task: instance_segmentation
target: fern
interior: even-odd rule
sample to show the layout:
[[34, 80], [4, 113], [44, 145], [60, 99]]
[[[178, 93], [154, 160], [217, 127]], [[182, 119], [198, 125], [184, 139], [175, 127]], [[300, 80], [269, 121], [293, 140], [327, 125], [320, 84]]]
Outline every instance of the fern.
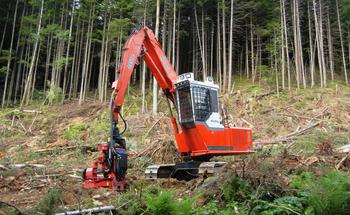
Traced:
[[192, 198], [179, 199], [175, 199], [175, 191], [171, 190], [167, 190], [169, 191], [161, 191], [157, 194], [155, 195], [150, 192], [145, 196], [145, 201], [147, 206], [146, 213], [148, 213], [154, 215], [184, 215], [191, 214], [192, 208], [193, 210], [194, 199]]
[[347, 214], [350, 210], [350, 189], [349, 176], [343, 173], [337, 171], [331, 170], [323, 176], [317, 177], [311, 173], [305, 173], [297, 177], [293, 181], [292, 186], [300, 191], [300, 193], [306, 197], [309, 205], [315, 210], [316, 214], [322, 215], [331, 214]]

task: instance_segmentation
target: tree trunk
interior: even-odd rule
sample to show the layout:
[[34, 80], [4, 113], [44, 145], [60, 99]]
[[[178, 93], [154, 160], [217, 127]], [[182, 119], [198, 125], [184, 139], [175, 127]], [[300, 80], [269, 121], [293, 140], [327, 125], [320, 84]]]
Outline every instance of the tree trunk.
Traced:
[[201, 38], [201, 33], [200, 35], [199, 28], [198, 19], [196, 5], [194, 6], [195, 8], [195, 15], [196, 29], [198, 40], [199, 47], [200, 49], [200, 53], [202, 61], [203, 77], [203, 81], [205, 77], [205, 63], [206, 65], [205, 61], [204, 54], [204, 49], [202, 41], [202, 39], [203, 39], [205, 38]]
[[283, 11], [282, 6], [283, 8], [282, 0], [280, 0], [280, 10], [281, 16], [280, 14], [281, 30], [281, 66], [282, 84], [282, 89], [285, 89], [285, 52], [284, 35], [284, 27], [285, 29], [283, 18]]
[[317, 15], [317, 11], [316, 2], [317, 1], [313, 0], [314, 8], [315, 25], [316, 33], [316, 39], [317, 47], [318, 59], [320, 78], [320, 85], [322, 89], [324, 86], [324, 71], [323, 62], [322, 49], [321, 42], [322, 44], [321, 37], [321, 30], [320, 25], [322, 25], [322, 23], [320, 23], [320, 20], [321, 14]]
[[107, 16], [107, 10], [105, 7], [104, 12], [103, 25], [102, 38], [100, 56], [99, 72], [98, 81], [98, 97], [100, 102], [104, 101], [103, 100], [104, 90], [103, 86], [104, 74], [105, 52], [106, 46], [106, 34]]
[[7, 86], [8, 78], [10, 70], [10, 66], [12, 61], [12, 52], [13, 42], [14, 38], [15, 30], [17, 15], [18, 4], [19, 0], [16, 0], [15, 12], [14, 14], [12, 28], [12, 32], [10, 46], [9, 55], [8, 55], [6, 71], [6, 76], [4, 86], [2, 101], [2, 108], [3, 108], [5, 104], [5, 100], [7, 91]]
[[291, 79], [290, 66], [289, 51], [288, 36], [286, 16], [285, 5], [285, 1], [283, 0], [281, 0], [282, 2], [283, 15], [284, 29], [285, 46], [286, 50], [287, 68], [288, 84], [288, 88], [290, 92], [291, 89]]
[[249, 66], [250, 68], [249, 61], [249, 46], [248, 42], [249, 43], [248, 39], [248, 35], [246, 32], [246, 44], [245, 57], [246, 61], [245, 61], [246, 77], [248, 80], [249, 78]]
[[204, 15], [204, 9], [202, 6], [202, 23], [201, 21], [202, 37], [201, 39], [202, 43], [202, 54], [203, 70], [202, 75], [203, 81], [206, 80], [207, 72], [207, 67], [206, 50], [207, 50], [205, 40], [206, 42], [205, 35], [205, 31], [204, 22], [205, 24]]
[[36, 81], [37, 75], [37, 70], [40, 53], [41, 45], [42, 44], [39, 40], [38, 50], [38, 54], [37, 52], [35, 63], [35, 67], [33, 76], [32, 87], [30, 88], [31, 90], [30, 96], [29, 100], [31, 101], [33, 97]]
[[230, 20], [229, 44], [229, 60], [228, 77], [228, 83], [227, 92], [230, 92], [231, 90], [232, 72], [232, 55], [233, 49], [232, 51], [233, 45], [233, 0], [231, 0]]
[[311, 11], [309, 4], [309, 0], [308, 2], [308, 16], [309, 34], [309, 38], [310, 56], [310, 67], [311, 83], [311, 87], [314, 87], [315, 82], [314, 81], [315, 66], [314, 57], [313, 39], [312, 30], [311, 20], [310, 9]]
[[41, 7], [40, 11], [39, 22], [38, 24], [36, 38], [34, 46], [33, 55], [32, 57], [29, 71], [28, 76], [27, 76], [25, 85], [23, 95], [20, 106], [23, 107], [24, 105], [28, 105], [29, 101], [30, 93], [30, 87], [32, 86], [32, 82], [34, 70], [34, 65], [35, 63], [38, 46], [40, 33], [42, 20], [43, 12], [44, 0], [42, 0], [41, 3]]
[[218, 0], [217, 7], [217, 42], [218, 46], [217, 51], [217, 71], [219, 83], [219, 85], [220, 87], [222, 83], [221, 80], [221, 73], [222, 75], [221, 66], [221, 35], [220, 28], [221, 30], [220, 21], [220, 3]]
[[255, 72], [255, 68], [254, 61], [255, 63], [254, 54], [254, 41], [253, 32], [252, 17], [250, 20], [250, 25], [251, 29], [250, 34], [251, 50], [251, 65], [252, 81], [254, 85], [255, 83], [255, 76], [256, 76]]
[[[18, 103], [17, 102], [17, 95], [20, 82], [20, 78], [22, 75], [20, 74], [24, 73], [22, 71], [22, 63], [20, 63], [17, 69], [17, 73], [16, 82], [14, 94], [14, 104]], [[23, 58], [24, 47], [21, 47], [20, 55], [19, 58], [21, 62]]]
[[0, 54], [2, 50], [5, 37], [7, 30], [6, 32], [7, 28], [9, 15], [10, 7], [10, 3], [9, 5], [9, 10], [8, 10], [6, 19], [5, 24], [3, 31], [2, 37], [0, 45]]
[[85, 48], [83, 65], [82, 72], [81, 84], [80, 88], [79, 105], [80, 105], [84, 102], [86, 89], [87, 88], [88, 70], [89, 64], [89, 60], [91, 53], [90, 51], [91, 47], [91, 36], [93, 25], [92, 13], [93, 15], [94, 13], [95, 6], [94, 4], [91, 10], [90, 8], [89, 17], [88, 26], [86, 34], [86, 39]]
[[70, 23], [69, 33], [68, 40], [66, 55], [65, 62], [64, 74], [63, 85], [63, 91], [62, 102], [64, 101], [66, 93], [66, 87], [68, 76], [68, 63], [70, 50], [70, 46], [72, 34], [73, 23], [74, 17], [75, 4], [75, 0], [73, 0], [72, 3], [72, 7]]
[[[180, 67], [179, 69], [180, 55], [180, 32], [181, 16], [181, 12], [179, 7], [177, 22], [177, 29], [176, 46], [176, 64], [175, 69], [178, 74], [180, 69]], [[175, 50], [175, 47], [174, 48]]]
[[299, 56], [300, 68], [302, 79], [304, 90], [306, 87], [306, 78], [304, 66], [303, 53], [302, 41], [300, 29], [300, 19], [299, 10], [300, 12], [299, 5], [299, 0], [297, 0], [297, 5], [296, 9], [297, 15], [297, 26], [298, 44], [298, 48]]
[[[176, 30], [176, 0], [173, 0], [173, 29], [172, 33], [173, 31], [172, 38], [172, 61], [171, 61], [174, 68], [175, 64], [175, 46]], [[158, 20], [158, 25], [159, 25], [159, 11], [158, 14], [158, 19], [156, 17], [156, 20]], [[157, 5], [157, 11], [159, 7]], [[159, 26], [157, 27], [159, 28]]]
[[226, 52], [226, 35], [225, 18], [225, 0], [222, 0], [222, 31], [223, 37], [222, 35], [223, 41], [222, 49], [223, 63], [223, 83], [222, 90], [225, 91], [226, 87], [227, 79], [227, 75]]
[[[153, 91], [152, 108], [152, 113], [155, 114], [158, 112], [158, 88], [156, 79], [153, 76]], [[159, 27], [160, 11], [160, 0], [157, 0], [156, 11], [156, 21], [155, 32], [155, 36], [158, 40], [159, 31]], [[164, 31], [163, 33], [165, 33]], [[174, 4], [175, 6], [175, 3]], [[175, 11], [175, 8], [174, 9]]]
[[337, 17], [339, 31], [341, 46], [342, 55], [343, 67], [345, 78], [346, 84], [348, 84], [347, 69], [345, 57], [345, 53], [343, 39], [341, 23], [340, 18], [339, 11], [339, 7], [338, 0], [336, 0]]
[[334, 61], [333, 48], [333, 44], [331, 32], [331, 27], [329, 14], [329, 10], [328, 8], [327, 17], [327, 37], [328, 43], [329, 59], [329, 64], [331, 75], [331, 79], [333, 82], [334, 78]]
[[214, 24], [210, 27], [212, 27], [211, 31], [210, 35], [211, 33], [210, 44], [211, 42], [210, 47], [210, 76], [213, 77], [213, 63], [214, 47], [214, 28], [215, 30]]
[[298, 16], [297, 12], [298, 10], [297, 5], [298, 7], [297, 1], [299, 0], [293, 0], [293, 25], [294, 43], [294, 60], [295, 64], [296, 76], [297, 87], [299, 90], [300, 86], [300, 74], [301, 76], [300, 63], [301, 65], [300, 58], [299, 42], [298, 31]]
[[77, 73], [76, 67], [77, 61], [77, 49], [79, 41], [80, 29], [80, 25], [79, 23], [80, 17], [78, 16], [76, 35], [75, 34], [74, 44], [73, 59], [70, 76], [70, 80], [68, 97], [69, 101], [72, 97], [72, 94], [74, 86], [74, 81], [75, 73]]
[[323, 74], [322, 72], [323, 78], [323, 86], [326, 87], [327, 83], [326, 67], [325, 62], [324, 46], [323, 29], [323, 15], [322, 4], [322, 0], [319, 0], [319, 21], [320, 19], [319, 24], [320, 31], [319, 29], [320, 35], [320, 43], [321, 59], [321, 63]]

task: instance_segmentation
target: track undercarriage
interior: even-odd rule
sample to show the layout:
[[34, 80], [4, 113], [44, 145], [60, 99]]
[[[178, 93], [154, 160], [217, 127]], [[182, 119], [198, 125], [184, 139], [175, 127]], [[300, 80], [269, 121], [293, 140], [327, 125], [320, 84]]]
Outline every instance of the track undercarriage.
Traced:
[[180, 180], [188, 181], [198, 177], [202, 175], [211, 175], [219, 171], [223, 167], [228, 163], [224, 162], [209, 162], [193, 161], [184, 162], [173, 164], [168, 164], [152, 165], [147, 167], [145, 171], [145, 176], [147, 179], [170, 178], [174, 178]]

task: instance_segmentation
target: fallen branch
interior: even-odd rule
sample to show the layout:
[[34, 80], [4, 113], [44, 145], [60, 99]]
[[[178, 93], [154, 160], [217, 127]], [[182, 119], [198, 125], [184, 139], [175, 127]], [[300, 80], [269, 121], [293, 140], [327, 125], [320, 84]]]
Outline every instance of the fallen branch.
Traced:
[[344, 156], [336, 166], [336, 169], [339, 170], [343, 164], [343, 163], [349, 159], [350, 159], [350, 153], [348, 153], [345, 157]]
[[15, 206], [6, 202], [0, 201], [1, 206], [2, 205], [5, 205], [9, 207], [11, 207], [15, 209], [17, 213], [16, 214], [22, 215], [23, 213], [19, 210], [20, 209]]
[[77, 149], [75, 148], [85, 148], [85, 150], [97, 151], [97, 147], [96, 146], [86, 145], [76, 145], [74, 146], [62, 147], [48, 148], [36, 150], [35, 152], [41, 153], [44, 152], [48, 152], [58, 150]]
[[[249, 90], [255, 86], [251, 86], [245, 89], [233, 91], [232, 90], [229, 94], [230, 96], [235, 95], [239, 93], [240, 94]], [[219, 98], [222, 98], [222, 96], [219, 96]]]
[[43, 112], [42, 111], [32, 110], [22, 110], [22, 112], [31, 113], [42, 114]]
[[241, 122], [242, 121], [246, 124], [251, 128], [254, 128], [254, 126], [249, 122], [243, 118], [240, 118]]
[[47, 174], [43, 175], [34, 175], [35, 178], [40, 178], [38, 179], [43, 178], [56, 178], [67, 175], [69, 173], [59, 173], [57, 174], [49, 174], [45, 175]]
[[22, 123], [18, 121], [19, 124], [22, 128], [25, 134], [29, 133], [28, 132], [27, 130]]
[[6, 113], [4, 113], [5, 116], [10, 114], [18, 112], [31, 113], [41, 114], [43, 113], [42, 111], [23, 109], [25, 110], [16, 109], [14, 109]]
[[47, 184], [39, 184], [39, 185], [28, 187], [30, 186], [26, 187], [24, 187], [20, 190], [22, 191], [33, 190], [33, 189], [38, 190], [36, 189], [42, 188], [47, 186]]
[[147, 136], [148, 138], [149, 133], [152, 131], [156, 124], [158, 124], [160, 121], [165, 115], [162, 115], [150, 128], [146, 133], [144, 137], [144, 140]]
[[[265, 97], [275, 93], [277, 92], [277, 90], [273, 90], [259, 95], [255, 95], [251, 96], [253, 97], [257, 100], [259, 100]], [[280, 92], [283, 90], [281, 89], [278, 91]]]
[[[258, 145], [277, 144], [290, 141], [291, 140], [298, 136], [299, 136], [305, 133], [309, 130], [319, 125], [320, 123], [319, 121], [301, 129], [299, 129], [285, 136], [279, 137], [275, 139], [271, 140], [263, 141], [256, 141], [255, 144]], [[289, 146], [290, 148], [290, 145]]]
[[25, 131], [24, 130], [17, 127], [17, 125], [15, 128], [14, 124], [12, 124], [12, 122], [14, 123], [16, 121], [12, 121], [11, 123], [11, 126], [8, 126], [4, 124], [3, 125], [2, 124], [0, 128], [5, 130], [5, 129], [9, 131], [19, 132], [23, 134], [25, 134]]
[[0, 164], [0, 169], [6, 170], [11, 169], [18, 169], [28, 167], [43, 168], [47, 167], [46, 166], [42, 164]]
[[146, 153], [149, 149], [154, 147], [156, 142], [154, 142], [152, 143], [142, 151], [138, 153], [134, 156], [130, 159], [132, 159], [140, 157]]
[[32, 127], [37, 118], [38, 114], [39, 113], [37, 113], [34, 118], [29, 128], [28, 129], [31, 134], [32, 132]]
[[73, 215], [90, 214], [97, 213], [110, 212], [114, 212], [116, 210], [114, 206], [103, 206], [105, 207], [101, 207], [85, 209], [74, 211], [69, 211], [61, 213], [56, 213], [56, 215]]
[[312, 120], [313, 118], [305, 116], [295, 115], [297, 114], [292, 115], [294, 114], [280, 113], [276, 113], [279, 115], [290, 117], [298, 118], [308, 120]]

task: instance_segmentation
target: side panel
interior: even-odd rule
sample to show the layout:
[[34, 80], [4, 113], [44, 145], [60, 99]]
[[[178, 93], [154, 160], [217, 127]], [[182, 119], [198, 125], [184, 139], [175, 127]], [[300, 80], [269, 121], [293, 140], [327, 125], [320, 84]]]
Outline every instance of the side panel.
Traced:
[[252, 130], [245, 128], [225, 128], [221, 130], [210, 130], [203, 124], [196, 124], [196, 128], [187, 129], [183, 129], [179, 134], [175, 134], [176, 138], [179, 148], [179, 153], [186, 153], [190, 152], [192, 157], [207, 155], [228, 155], [241, 154], [252, 153], [254, 152], [250, 149], [253, 145], [252, 138]]

